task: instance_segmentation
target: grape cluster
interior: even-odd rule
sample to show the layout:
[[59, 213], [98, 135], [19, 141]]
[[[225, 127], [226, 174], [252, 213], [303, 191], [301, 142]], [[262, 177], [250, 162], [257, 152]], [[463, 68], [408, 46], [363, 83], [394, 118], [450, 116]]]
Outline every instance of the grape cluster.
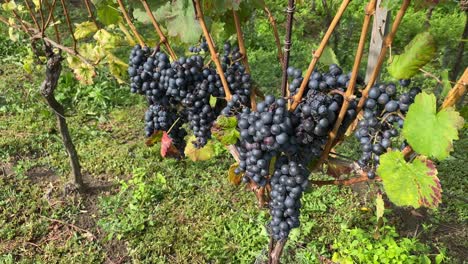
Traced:
[[164, 106], [160, 104], [151, 104], [145, 114], [145, 133], [148, 138], [156, 131], [167, 131], [171, 126], [177, 118], [177, 114], [167, 106]]
[[189, 48], [189, 52], [195, 53], [199, 53], [203, 50], [205, 52], [209, 51], [208, 50], [208, 46], [207, 42], [203, 39], [203, 41], [197, 46], [190, 46]]
[[146, 47], [141, 47], [140, 45], [136, 45], [132, 50], [130, 54], [129, 61], [129, 66], [128, 71], [130, 78], [131, 83], [130, 84], [130, 88], [132, 93], [137, 93], [144, 94], [143, 87], [144, 85], [145, 89], [149, 84], [145, 79], [143, 75], [144, 69], [144, 65], [151, 52], [150, 48]]
[[361, 146], [362, 154], [357, 163], [368, 172], [368, 177], [371, 179], [375, 178], [375, 172], [378, 167], [381, 155], [387, 151], [387, 149], [392, 147], [392, 138], [399, 136], [398, 129], [403, 127], [404, 121], [404, 117], [416, 95], [422, 91], [418, 88], [411, 88], [408, 93], [403, 93], [398, 97], [396, 84], [390, 83], [388, 84], [378, 84], [374, 86], [369, 90], [368, 97], [365, 101], [363, 119], [358, 122], [358, 127], [355, 134], [359, 141]]
[[225, 115], [229, 115], [233, 113], [238, 113], [239, 109], [243, 106], [249, 106], [250, 102], [250, 96], [252, 89], [251, 76], [246, 72], [246, 68], [240, 61], [242, 54], [237, 46], [231, 47], [230, 43], [228, 42], [224, 44], [224, 54], [221, 58], [222, 67], [230, 90], [234, 96], [237, 95], [234, 100], [228, 103], [227, 107], [221, 112]]
[[276, 161], [274, 173], [271, 178], [271, 194], [270, 211], [272, 218], [271, 222], [269, 224], [271, 235], [276, 240], [284, 239], [288, 236], [291, 229], [299, 227], [300, 223], [299, 220], [301, 203], [300, 201], [303, 191], [307, 188], [309, 172], [299, 163], [282, 156]]
[[282, 152], [293, 154], [298, 150], [293, 128], [287, 106], [286, 100], [282, 98], [276, 99], [273, 96], [269, 95], [265, 97], [265, 101], [257, 104], [257, 111], [253, 112], [248, 108], [244, 108], [238, 120], [238, 126], [240, 130], [240, 137], [241, 137], [239, 149], [241, 160], [239, 166], [240, 171], [245, 171], [244, 180], [246, 183], [252, 180], [260, 186], [265, 186], [270, 160], [279, 153]]
[[[307, 84], [306, 94], [302, 101], [294, 112], [294, 124], [296, 136], [299, 142], [307, 151], [309, 158], [313, 157], [317, 157], [321, 154], [323, 146], [326, 142], [328, 134], [333, 127], [339, 113], [344, 100], [342, 94], [349, 81], [349, 76], [343, 74], [343, 70], [332, 63], [329, 68], [329, 72], [324, 74], [316, 71], [312, 74]], [[357, 103], [353, 100], [349, 102], [348, 109], [344, 118], [340, 133], [344, 131], [356, 115]], [[291, 67], [287, 70], [294, 78], [289, 87], [291, 94], [295, 94], [303, 79], [300, 70]]]

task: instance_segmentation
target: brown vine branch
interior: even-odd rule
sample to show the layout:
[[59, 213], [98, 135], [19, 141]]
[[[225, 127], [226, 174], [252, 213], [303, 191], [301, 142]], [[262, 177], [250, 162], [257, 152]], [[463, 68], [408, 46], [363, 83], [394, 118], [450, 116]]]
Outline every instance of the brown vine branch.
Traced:
[[[250, 66], [248, 60], [247, 51], [245, 45], [239, 17], [236, 10], [235, 12], [234, 8], [232, 11], [235, 25], [239, 49], [242, 56], [242, 62], [246, 69], [246, 72], [250, 74], [251, 73], [250, 68]], [[256, 94], [254, 89], [252, 89], [250, 96], [252, 110], [256, 111]]]
[[72, 25], [70, 19], [68, 9], [64, 1], [65, 0], [61, 0], [61, 2], [64, 12], [66, 19], [67, 25], [71, 35], [73, 42], [73, 49], [77, 54], [77, 41], [74, 34]]
[[142, 38], [138, 32], [136, 28], [132, 22], [123, 4], [122, 0], [117, 0], [117, 1], [127, 23], [131, 29], [137, 39], [139, 43], [142, 47], [146, 45], [145, 44]]
[[212, 58], [215, 64], [223, 86], [227, 101], [230, 101], [232, 96], [222, 67], [218, 57], [214, 43], [208, 30], [206, 25], [201, 7], [200, 2], [200, 0], [192, 0], [195, 10], [195, 14], [196, 18], [199, 22], [203, 31], [204, 36], [207, 42], [210, 52]]
[[[352, 185], [357, 183], [369, 181], [369, 179], [367, 175], [367, 173], [363, 172], [359, 177], [343, 180], [335, 180], [315, 181], [310, 181], [309, 183], [309, 187], [311, 187], [315, 185], [317, 186], [334, 185], [342, 185], [347, 186]], [[376, 177], [373, 181], [381, 181], [380, 177]]]
[[95, 18], [92, 12], [91, 6], [89, 2], [89, 0], [84, 0], [85, 5], [88, 13], [88, 18], [90, 18], [93, 22], [95, 24], [96, 28], [100, 29], [100, 27]]
[[[29, 4], [29, 0], [25, 0], [26, 8], [27, 8], [32, 19], [37, 29], [40, 30], [40, 27], [38, 23], [34, 13], [30, 5]], [[6, 0], [6, 2], [9, 2], [9, 0]]]
[[343, 0], [343, 1], [336, 14], [330, 25], [321, 42], [318, 49], [314, 52], [313, 57], [305, 74], [304, 79], [302, 82], [298, 92], [295, 96], [292, 104], [289, 110], [293, 111], [299, 104], [301, 100], [309, 79], [320, 57], [321, 56], [326, 45], [338, 23], [343, 14], [351, 0]]
[[271, 12], [268, 8], [265, 2], [266, 1], [262, 1], [263, 8], [265, 12], [272, 27], [274, 35], [275, 41], [277, 47], [278, 53], [278, 57], [282, 68], [284, 68], [283, 56], [282, 47], [278, 31], [275, 18], [273, 16]]
[[168, 40], [165, 35], [161, 29], [152, 12], [146, 0], [141, 0], [142, 3], [145, 9], [147, 14], [150, 19], [160, 38], [160, 43], [164, 44], [172, 59], [175, 60], [177, 59], [177, 56], [174, 51], [170, 45]]
[[291, 40], [292, 31], [293, 17], [295, 8], [295, 4], [294, 0], [289, 0], [287, 10], [286, 8], [287, 16], [286, 33], [284, 45], [283, 70], [282, 76], [281, 91], [283, 97], [287, 96], [287, 79], [288, 81], [287, 69], [289, 66], [289, 61], [291, 45], [292, 45]]
[[383, 46], [379, 55], [377, 63], [370, 77], [366, 87], [362, 92], [362, 95], [356, 110], [359, 114], [363, 107], [369, 91], [371, 89], [379, 74], [385, 58], [387, 51], [391, 46], [399, 26], [407, 9], [409, 5], [411, 0], [403, 0], [402, 5], [396, 16], [394, 23], [392, 24], [392, 28], [389, 34], [385, 37]]
[[[31, 33], [26, 26], [21, 18], [14, 9], [13, 12], [13, 13], [15, 17], [20, 23], [21, 27], [25, 33], [29, 35], [31, 38], [33, 37]], [[8, 25], [9, 26], [15, 27], [14, 25], [10, 25], [9, 21], [5, 18], [2, 17], [2, 22]]]
[[329, 134], [329, 138], [320, 158], [316, 166], [320, 166], [328, 157], [328, 156], [343, 120], [346, 113], [348, 109], [349, 103], [346, 99], [353, 96], [358, 73], [362, 58], [369, 26], [372, 16], [375, 12], [376, 6], [376, 0], [370, 0], [366, 8], [366, 12], [363, 24], [359, 42], [356, 54], [351, 77], [348, 87], [344, 96], [343, 104], [340, 111], [336, 122], [332, 130]]
[[41, 21], [41, 26], [40, 28], [41, 34], [44, 34], [45, 30], [45, 19], [42, 9], [42, 1], [39, 1], [39, 10]]
[[[45, 1], [45, 2], [49, 9], [50, 10], [52, 10], [50, 14], [51, 21], [52, 21], [56, 37], [58, 43], [62, 42], [61, 41], [60, 34], [58, 27], [56, 23], [55, 16], [53, 12], [53, 11], [55, 8], [55, 6], [56, 0], [54, 0], [54, 7], [51, 7], [48, 1], [48, 0]], [[47, 28], [49, 24], [49, 20], [46, 24], [46, 28]]]
[[52, 5], [49, 4], [48, 0], [43, 1], [46, 3], [47, 7], [48, 10], [49, 8], [49, 14], [44, 26], [43, 31], [45, 31], [50, 23], [51, 19], [52, 19], [57, 0], [53, 0]]
[[[45, 36], [40, 36], [40, 32], [39, 31], [35, 29], [30, 27], [30, 28], [26, 27], [27, 24], [24, 24], [25, 28], [22, 29], [26, 31], [27, 32], [32, 32], [33, 36], [31, 37], [34, 39], [41, 39], [46, 42], [52, 46], [69, 54], [79, 59], [84, 63], [90, 66], [94, 65], [91, 63], [84, 57], [78, 53], [77, 53], [71, 48], [60, 44], [49, 38]], [[0, 16], [0, 21], [19, 30], [22, 30], [17, 26], [8, 24], [8, 20], [4, 17]], [[22, 21], [21, 20], [22, 24], [26, 22]]]

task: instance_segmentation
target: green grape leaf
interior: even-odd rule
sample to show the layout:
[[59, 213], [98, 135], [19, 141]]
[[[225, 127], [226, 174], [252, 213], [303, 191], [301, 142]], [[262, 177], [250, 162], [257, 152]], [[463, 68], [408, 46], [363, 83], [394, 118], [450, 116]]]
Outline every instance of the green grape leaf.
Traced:
[[167, 25], [168, 35], [174, 37], [179, 37], [182, 42], [187, 43], [192, 43], [196, 42], [199, 38], [202, 32], [201, 27], [195, 17], [194, 9], [191, 1], [183, 0], [177, 0], [172, 6], [171, 17], [167, 17]]
[[185, 154], [193, 161], [203, 161], [208, 160], [214, 157], [215, 156], [215, 152], [214, 148], [213, 143], [209, 141], [203, 148], [198, 149], [191, 143], [196, 140], [195, 136], [191, 136], [187, 141], [187, 145], [185, 149]]
[[236, 129], [237, 125], [237, 119], [234, 117], [219, 116], [215, 123], [212, 127], [212, 132], [216, 139], [218, 139], [222, 144], [227, 146], [228, 145], [235, 144], [240, 137], [240, 132]]
[[94, 23], [89, 21], [84, 21], [86, 22], [79, 23], [75, 23], [75, 30], [74, 35], [77, 40], [82, 39], [87, 37], [91, 34], [97, 31], [98, 29]]
[[452, 88], [452, 86], [449, 79], [449, 72], [446, 68], [446, 70], [442, 71], [441, 76], [443, 87], [443, 89], [440, 96], [442, 97], [440, 98], [445, 98], [448, 94], [449, 92]]
[[117, 6], [114, 4], [112, 0], [106, 0], [104, 1], [99, 1], [99, 2], [95, 4], [95, 6], [97, 10], [97, 16], [99, 21], [106, 25], [110, 25], [118, 23], [122, 18]]
[[335, 64], [340, 65], [340, 64], [333, 49], [330, 47], [326, 46], [321, 56], [319, 62], [325, 65]]
[[[143, 8], [135, 8], [133, 11], [133, 18], [134, 18], [138, 21], [144, 24], [148, 24], [152, 22], [151, 21], [146, 12]], [[154, 16], [154, 11], [153, 14]]]
[[378, 175], [381, 177], [385, 192], [391, 201], [398, 206], [412, 206], [417, 209], [422, 206], [430, 208], [436, 208], [441, 202], [441, 195], [442, 191], [436, 168], [432, 161], [421, 156], [417, 158], [411, 163], [405, 161], [403, 153], [399, 151], [390, 151], [380, 156], [380, 164], [377, 170]]
[[436, 50], [435, 42], [433, 38], [429, 32], [424, 32], [415, 36], [411, 42], [406, 46], [403, 53], [399, 55], [392, 56], [389, 60], [389, 64], [387, 68], [391, 76], [398, 79], [408, 79], [412, 77], [418, 73], [419, 69], [429, 62], [430, 60], [434, 58]]
[[441, 110], [437, 114], [436, 109], [436, 98], [434, 94], [421, 93], [416, 96], [415, 101], [409, 108], [404, 124], [402, 134], [415, 151], [421, 154], [441, 160], [449, 156], [450, 151], [453, 149], [452, 142], [458, 139], [458, 129], [463, 127], [464, 120], [459, 113], [450, 108]]
[[127, 73], [128, 65], [124, 64], [126, 63], [121, 63], [121, 61], [110, 53], [109, 52], [106, 60], [108, 64], [109, 68], [109, 71], [112, 75], [117, 81], [120, 84], [126, 83], [126, 80], [128, 76]]
[[238, 174], [235, 173], [235, 169], [239, 167], [239, 164], [237, 163], [235, 163], [231, 165], [228, 171], [228, 178], [229, 182], [235, 185], [239, 185], [243, 176], [244, 173], [242, 172]]
[[13, 29], [15, 28], [9, 27], [9, 32], [8, 30], [9, 35], [9, 39], [14, 42], [18, 41], [19, 37], [19, 33], [18, 32]]

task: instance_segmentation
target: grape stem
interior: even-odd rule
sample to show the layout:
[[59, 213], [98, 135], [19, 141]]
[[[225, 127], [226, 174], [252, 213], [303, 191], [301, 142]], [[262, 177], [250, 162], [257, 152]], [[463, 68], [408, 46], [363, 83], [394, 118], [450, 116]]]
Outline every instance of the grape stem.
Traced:
[[287, 79], [288, 81], [287, 69], [289, 65], [290, 50], [292, 45], [291, 41], [292, 29], [293, 21], [293, 17], [295, 9], [295, 1], [293, 0], [289, 0], [288, 2], [288, 6], [286, 10], [287, 16], [286, 33], [284, 45], [283, 69], [281, 88], [281, 93], [284, 98], [287, 94]]
[[[38, 30], [40, 29], [40, 27], [35, 16], [34, 12], [33, 12], [31, 7], [29, 3], [29, 0], [25, 0], [26, 8], [27, 8], [32, 19], [35, 25]], [[5, 0], [6, 3], [10, 2], [8, 1], [10, 0]], [[15, 11], [14, 13], [16, 13]]]
[[43, 32], [47, 28], [50, 23], [51, 19], [52, 19], [54, 10], [56, 5], [56, 1], [58, 0], [53, 0], [52, 5], [49, 4], [48, 0], [45, 0], [47, 1], [43, 1], [46, 3], [49, 14], [47, 19], [43, 28]]
[[[53, 11], [55, 7], [55, 5], [52, 6], [54, 7], [51, 7], [48, 1], [48, 0], [45, 1], [45, 2], [51, 12], [50, 14], [50, 18], [53, 24], [54, 30], [56, 37], [58, 43], [62, 42], [61, 41], [59, 30], [57, 25], [55, 17]], [[47, 29], [48, 26], [50, 21], [48, 21], [45, 28]], [[56, 0], [54, 0], [54, 5], [56, 2]]]
[[[236, 29], [238, 44], [240, 52], [242, 56], [241, 58], [244, 66], [245, 66], [246, 70], [247, 73], [251, 74], [247, 53], [245, 46], [242, 29], [241, 26], [239, 17], [236, 10], [235, 12], [234, 8], [232, 11], [233, 12], [233, 16]], [[256, 111], [256, 96], [254, 88], [250, 95], [251, 107], [252, 111]]]
[[145, 46], [145, 44], [142, 38], [138, 32], [136, 28], [132, 22], [126, 10], [122, 1], [123, 0], [117, 0], [117, 1], [127, 23], [137, 39], [141, 47]]
[[[72, 48], [62, 45], [49, 38], [45, 36], [40, 36], [40, 32], [33, 28], [29, 27], [30, 25], [27, 24], [27, 22], [23, 21], [17, 16], [15, 17], [18, 19], [22, 26], [21, 26], [24, 32], [29, 33], [29, 34], [34, 33], [31, 35], [33, 40], [36, 39], [41, 39], [45, 42], [52, 46], [73, 56], [79, 59], [84, 63], [90, 66], [94, 66], [94, 65], [81, 55], [73, 50]], [[6, 18], [0, 16], [0, 21], [13, 28], [20, 30], [20, 27], [15, 25], [11, 25]]]
[[278, 241], [277, 240], [275, 244], [274, 242], [274, 248], [273, 246], [271, 251], [270, 249], [268, 264], [279, 264], [280, 262], [280, 258], [282, 254], [282, 252], [287, 241], [287, 239], [285, 238]]
[[92, 20], [96, 27], [96, 28], [100, 29], [101, 28], [99, 24], [97, 22], [92, 12], [91, 7], [89, 3], [89, 0], [84, 0], [84, 2], [86, 6], [88, 14], [88, 17]]
[[[74, 34], [72, 25], [70, 19], [68, 9], [64, 1], [65, 0], [61, 0], [61, 2], [66, 19], [67, 25], [71, 35], [73, 42], [73, 49], [76, 53], [77, 51], [77, 41]], [[45, 29], [43, 28], [41, 32], [42, 36], [44, 33]]]
[[332, 130], [329, 134], [329, 138], [320, 158], [316, 165], [317, 167], [321, 165], [324, 161], [328, 159], [328, 156], [338, 132], [349, 106], [349, 99], [353, 96], [358, 75], [359, 71], [359, 66], [361, 62], [366, 41], [367, 34], [371, 19], [375, 12], [376, 6], [376, 0], [370, 0], [366, 8], [365, 13], [362, 29], [358, 46], [353, 67], [351, 78], [347, 89], [345, 94], [342, 94], [343, 98], [344, 98], [342, 106], [337, 119]]
[[323, 38], [320, 44], [318, 49], [313, 53], [313, 57], [305, 74], [302, 82], [297, 94], [296, 94], [293, 102], [290, 107], [290, 111], [294, 111], [300, 103], [308, 82], [311, 75], [320, 57], [321, 56], [326, 45], [338, 23], [343, 14], [351, 0], [344, 0], [338, 10], [328, 29]]
[[210, 52], [212, 58], [215, 64], [223, 86], [227, 101], [230, 101], [232, 97], [226, 78], [224, 74], [223, 69], [219, 60], [219, 58], [217, 55], [216, 49], [213, 41], [206, 25], [201, 7], [200, 2], [199, 0], [192, 0], [195, 10], [195, 16], [197, 20], [198, 20], [203, 31], [204, 36], [207, 42]]
[[278, 57], [282, 68], [284, 68], [283, 55], [282, 48], [276, 23], [276, 21], [271, 12], [267, 6], [264, 0], [261, 1], [263, 8], [265, 12], [272, 27], [274, 35], [275, 41], [277, 47], [278, 53]]
[[152, 23], [160, 38], [160, 44], [164, 44], [168, 52], [172, 59], [172, 60], [176, 60], [177, 56], [171, 46], [167, 38], [161, 29], [150, 8], [146, 0], [141, 0], [142, 3], [146, 11], [146, 12]]

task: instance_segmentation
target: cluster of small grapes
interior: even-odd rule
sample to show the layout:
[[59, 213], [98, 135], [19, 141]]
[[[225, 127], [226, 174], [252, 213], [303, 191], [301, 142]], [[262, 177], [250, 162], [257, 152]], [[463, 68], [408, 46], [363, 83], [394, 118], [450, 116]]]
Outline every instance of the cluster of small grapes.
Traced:
[[271, 222], [269, 224], [271, 235], [277, 241], [286, 238], [291, 230], [294, 228], [299, 227], [300, 223], [299, 219], [301, 204], [300, 200], [303, 192], [307, 187], [308, 183], [308, 178], [309, 172], [300, 163], [290, 160], [284, 156], [280, 156], [275, 165], [275, 171], [271, 178], [271, 194], [270, 211], [272, 218]]
[[197, 46], [190, 46], [189, 48], [189, 52], [195, 53], [199, 53], [203, 50], [205, 52], [207, 52], [209, 47], [208, 46], [207, 42], [204, 40]]
[[251, 179], [260, 186], [265, 186], [270, 160], [275, 156], [281, 152], [292, 154], [298, 151], [296, 140], [294, 136], [294, 131], [288, 110], [286, 100], [282, 98], [276, 99], [271, 95], [265, 96], [265, 101], [257, 104], [257, 111], [253, 112], [248, 108], [244, 108], [238, 119], [238, 126], [240, 130], [240, 144], [238, 148], [240, 155], [239, 172], [245, 171], [243, 181], [248, 183]]
[[175, 111], [170, 109], [169, 106], [164, 106], [160, 104], [151, 104], [145, 114], [145, 133], [148, 138], [156, 131], [166, 131], [170, 128], [173, 123], [177, 118], [177, 115]]
[[231, 47], [230, 43], [224, 43], [224, 54], [221, 58], [222, 67], [229, 87], [233, 95], [237, 95], [236, 99], [228, 103], [227, 107], [223, 110], [223, 114], [228, 115], [234, 113], [238, 113], [242, 106], [249, 106], [250, 102], [250, 96], [252, 88], [251, 77], [246, 71], [245, 67], [240, 61], [242, 54], [237, 46]]
[[[296, 136], [300, 144], [308, 149], [309, 156], [316, 157], [321, 154], [323, 146], [326, 142], [328, 134], [333, 127], [338, 115], [344, 100], [341, 94], [348, 83], [349, 79], [347, 75], [342, 74], [342, 70], [334, 64], [329, 67], [329, 72], [325, 74], [314, 72], [309, 80], [305, 97], [294, 112], [294, 124]], [[356, 103], [353, 99], [349, 104], [340, 132], [344, 131], [356, 115]], [[302, 79], [300, 70], [289, 68], [290, 72], [293, 73], [294, 79], [290, 85], [297, 89]], [[334, 90], [339, 91], [339, 93], [333, 93]], [[294, 92], [297, 90], [289, 90]]]
[[[306, 94], [308, 90], [318, 90], [323, 92], [327, 92], [331, 90], [336, 89], [340, 90], [345, 89], [348, 85], [352, 73], [344, 74], [341, 68], [335, 64], [330, 64], [328, 73], [321, 73], [315, 70], [311, 75], [307, 84], [305, 92]], [[302, 76], [302, 71], [293, 67], [288, 67], [287, 72], [288, 76], [292, 78], [289, 85], [289, 91], [291, 96], [296, 94], [304, 78]], [[362, 78], [358, 77], [357, 82], [358, 86], [363, 84]]]
[[402, 128], [404, 123], [404, 117], [416, 95], [422, 91], [418, 88], [411, 88], [409, 92], [397, 96], [397, 88], [392, 82], [388, 84], [378, 84], [374, 86], [369, 90], [368, 97], [365, 102], [364, 109], [363, 119], [358, 122], [358, 127], [355, 134], [361, 145], [362, 154], [358, 162], [361, 167], [366, 170], [370, 179], [375, 178], [375, 172], [378, 167], [381, 155], [387, 151], [387, 149], [392, 147], [392, 138], [399, 136], [398, 128]]
[[140, 45], [136, 45], [132, 50], [129, 57], [129, 66], [128, 71], [130, 78], [131, 83], [130, 86], [132, 93], [136, 93], [145, 94], [145, 91], [143, 91], [143, 85], [147, 86], [146, 82], [141, 75], [144, 71], [144, 65], [151, 52], [150, 48], [146, 46], [142, 48]]

